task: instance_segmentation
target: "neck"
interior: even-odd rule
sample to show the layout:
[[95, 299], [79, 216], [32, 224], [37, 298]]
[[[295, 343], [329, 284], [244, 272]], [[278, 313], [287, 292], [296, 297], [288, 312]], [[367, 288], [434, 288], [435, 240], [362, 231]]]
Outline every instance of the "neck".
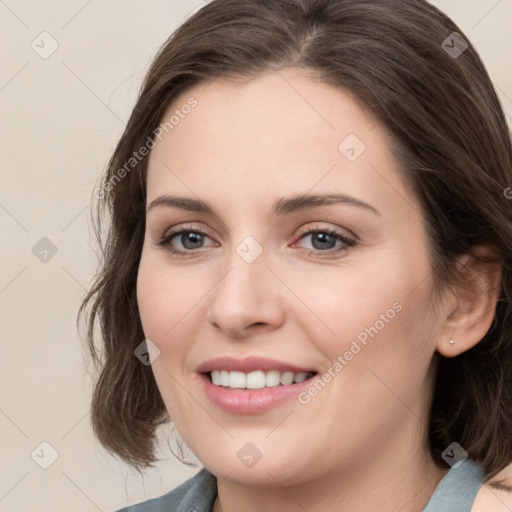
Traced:
[[320, 481], [310, 482], [306, 485], [300, 485], [288, 487], [257, 488], [243, 487], [224, 480], [218, 487], [218, 495], [212, 512], [235, 512], [241, 510], [245, 512], [264, 512], [274, 510], [285, 512], [323, 512], [327, 510], [348, 510], [355, 512], [418, 512], [424, 509], [438, 484], [445, 475], [448, 470], [439, 468], [433, 464], [411, 471], [411, 467], [389, 469], [382, 476], [374, 466], [366, 474], [360, 475], [359, 481], [354, 485], [354, 479], [340, 473]]
[[225, 479], [222, 475], [217, 478], [219, 492], [212, 512], [264, 512], [276, 510], [283, 512], [323, 512], [327, 510], [335, 510], [357, 512], [418, 512], [426, 506], [436, 487], [448, 471], [436, 465], [429, 454], [426, 441], [418, 440], [417, 434], [418, 420], [414, 415], [410, 415], [405, 428], [386, 432], [388, 444], [379, 435], [365, 457], [352, 458], [350, 462], [338, 468], [330, 468], [314, 478], [297, 480], [295, 484], [285, 486], [279, 483], [278, 476], [270, 467], [267, 472], [270, 478], [268, 486], [241, 485]]
[[385, 487], [369, 484], [362, 493], [339, 484], [339, 480], [332, 484], [331, 480], [313, 485], [309, 485], [307, 491], [302, 485], [300, 488], [242, 489], [237, 486], [231, 486], [226, 482], [219, 487], [219, 493], [214, 505], [213, 512], [233, 512], [241, 510], [245, 512], [261, 512], [273, 510], [279, 510], [283, 512], [323, 512], [328, 509], [358, 512], [418, 512], [424, 509], [436, 487], [447, 471], [435, 467], [413, 478], [409, 478], [406, 482], [401, 478], [390, 477]]

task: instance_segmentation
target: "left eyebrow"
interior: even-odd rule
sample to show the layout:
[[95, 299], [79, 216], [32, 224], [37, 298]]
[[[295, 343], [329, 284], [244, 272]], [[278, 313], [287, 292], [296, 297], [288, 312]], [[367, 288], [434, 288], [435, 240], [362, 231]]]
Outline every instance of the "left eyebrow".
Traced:
[[[280, 198], [272, 205], [272, 212], [277, 216], [283, 216], [290, 213], [316, 207], [340, 203], [363, 208], [380, 216], [381, 214], [371, 205], [353, 197], [343, 194], [326, 194], [324, 195], [298, 195], [287, 198]], [[163, 195], [153, 200], [147, 207], [146, 212], [161, 206], [174, 207], [193, 212], [218, 216], [210, 205], [200, 199]]]
[[277, 215], [281, 216], [296, 211], [321, 206], [340, 203], [363, 208], [380, 216], [381, 214], [371, 205], [353, 197], [343, 194], [329, 194], [325, 195], [298, 195], [288, 198], [282, 198], [275, 202], [271, 210]]

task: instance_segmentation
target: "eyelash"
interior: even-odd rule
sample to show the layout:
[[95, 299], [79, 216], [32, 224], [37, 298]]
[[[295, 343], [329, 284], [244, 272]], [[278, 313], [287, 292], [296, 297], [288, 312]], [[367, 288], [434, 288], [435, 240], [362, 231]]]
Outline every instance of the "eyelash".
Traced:
[[[318, 250], [312, 249], [303, 249], [309, 255], [320, 256], [324, 256], [338, 253], [356, 245], [355, 240], [332, 228], [311, 228], [307, 229], [299, 230], [299, 240], [313, 234], [326, 234], [345, 244], [335, 249]], [[158, 246], [162, 246], [174, 254], [181, 256], [192, 256], [201, 251], [202, 248], [191, 250], [183, 251], [175, 249], [170, 243], [173, 238], [186, 233], [193, 233], [209, 237], [207, 233], [200, 228], [186, 226], [170, 232], [162, 236], [157, 243]]]

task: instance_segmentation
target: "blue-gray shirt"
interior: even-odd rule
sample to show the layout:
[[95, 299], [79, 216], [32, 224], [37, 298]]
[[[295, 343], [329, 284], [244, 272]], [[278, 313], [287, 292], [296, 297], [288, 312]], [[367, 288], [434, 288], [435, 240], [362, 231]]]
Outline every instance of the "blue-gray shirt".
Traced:
[[[134, 505], [121, 509], [116, 512], [211, 512], [217, 495], [217, 488], [216, 477], [209, 472], [206, 468], [202, 468], [196, 475], [165, 495]], [[427, 505], [422, 512], [470, 512], [478, 492], [483, 482], [483, 473], [481, 468], [470, 459], [466, 459], [461, 465], [450, 469], [438, 485]]]

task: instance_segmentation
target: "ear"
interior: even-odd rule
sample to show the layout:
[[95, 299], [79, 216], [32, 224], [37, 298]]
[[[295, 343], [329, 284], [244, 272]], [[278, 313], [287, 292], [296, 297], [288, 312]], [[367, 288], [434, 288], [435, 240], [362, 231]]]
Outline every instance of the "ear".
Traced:
[[[471, 254], [467, 254], [459, 258], [457, 262], [461, 280], [459, 285], [452, 285], [451, 290], [453, 294], [447, 302], [447, 306], [444, 310], [444, 318], [440, 319], [440, 336], [437, 342], [437, 352], [446, 357], [454, 357], [468, 350], [480, 342], [492, 325], [500, 292], [502, 266], [501, 261], [495, 250], [489, 246], [481, 245], [472, 248]], [[455, 341], [450, 345], [449, 339]]]

